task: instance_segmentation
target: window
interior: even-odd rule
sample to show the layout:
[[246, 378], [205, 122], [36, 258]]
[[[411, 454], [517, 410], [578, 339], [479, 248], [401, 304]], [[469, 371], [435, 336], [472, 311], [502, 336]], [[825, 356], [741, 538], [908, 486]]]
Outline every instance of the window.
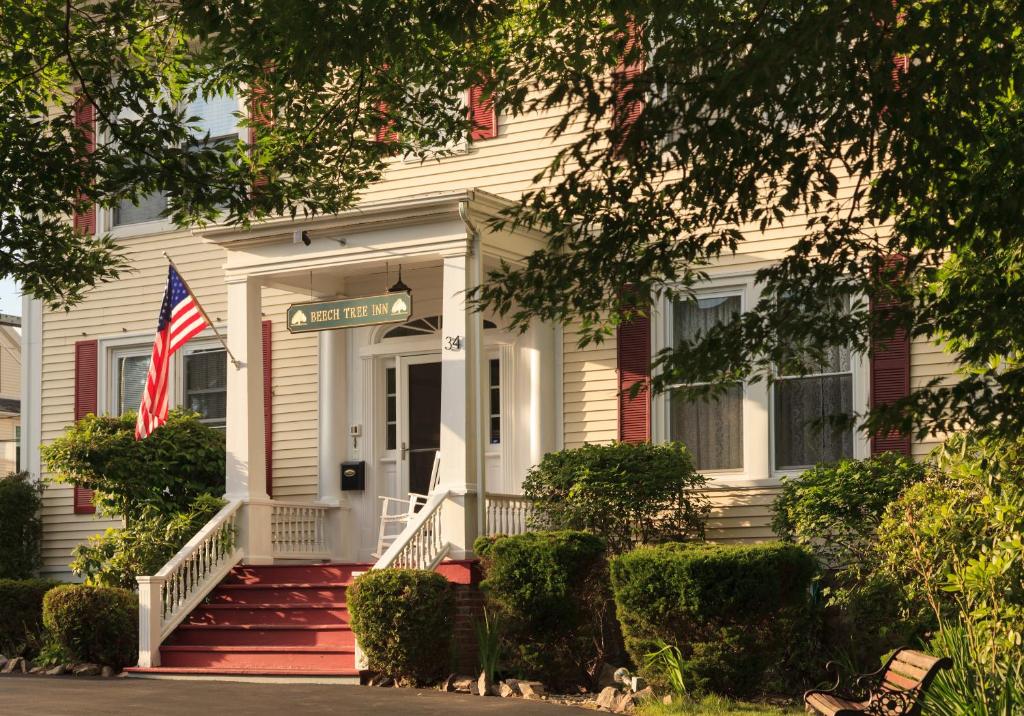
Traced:
[[149, 366], [150, 358], [149, 353], [119, 353], [115, 355], [115, 409], [117, 416], [129, 411], [138, 411], [140, 406]]
[[501, 404], [500, 363], [499, 359], [489, 359], [489, 441], [491, 445], [501, 444]]
[[853, 413], [853, 363], [850, 349], [834, 348], [815, 373], [801, 376], [778, 375], [773, 388], [773, 422], [775, 470], [792, 470], [805, 468], [822, 461], [832, 461], [853, 456], [853, 429], [839, 430], [825, 420], [829, 417]]
[[[195, 134], [195, 144], [215, 144], [221, 141], [232, 139], [238, 132], [236, 113], [239, 109], [238, 98], [233, 94], [223, 94], [205, 98], [201, 97], [190, 103], [186, 112], [186, 117], [200, 117]], [[166, 193], [159, 191], [141, 198], [137, 205], [127, 200], [121, 201], [112, 213], [112, 222], [114, 226], [130, 225], [159, 220], [168, 205]]]
[[200, 413], [202, 423], [217, 427], [224, 427], [226, 422], [227, 357], [223, 348], [196, 350], [185, 355], [183, 364], [184, 372], [183, 408]]
[[[743, 385], [734, 385], [715, 400], [687, 400], [677, 392], [669, 395], [669, 438], [684, 443], [692, 452], [697, 470], [735, 470], [743, 468], [743, 412], [744, 390]], [[671, 340], [674, 345], [685, 339], [692, 339], [716, 324], [728, 322], [742, 310], [742, 298], [738, 293], [713, 297], [700, 297], [695, 300], [677, 301], [672, 306]]]
[[22, 469], [21, 464], [21, 426], [15, 426], [15, 471], [19, 473]]
[[386, 411], [385, 432], [386, 436], [385, 441], [387, 450], [392, 450], [396, 449], [397, 441], [397, 375], [395, 367], [389, 367], [385, 369], [386, 392], [385, 390]]

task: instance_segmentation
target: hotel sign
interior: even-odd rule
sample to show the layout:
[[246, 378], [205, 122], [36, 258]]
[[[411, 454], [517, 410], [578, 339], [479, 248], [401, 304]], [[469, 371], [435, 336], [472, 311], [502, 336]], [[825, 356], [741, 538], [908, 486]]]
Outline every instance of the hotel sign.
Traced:
[[412, 311], [411, 292], [403, 291], [383, 295], [327, 301], [292, 304], [287, 311], [287, 327], [290, 332], [297, 333], [408, 321]]

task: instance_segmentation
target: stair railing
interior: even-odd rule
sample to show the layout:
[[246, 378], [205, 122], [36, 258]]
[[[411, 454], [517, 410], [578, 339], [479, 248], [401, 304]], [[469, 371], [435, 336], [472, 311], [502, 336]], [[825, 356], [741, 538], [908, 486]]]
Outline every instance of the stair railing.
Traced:
[[139, 587], [139, 667], [159, 667], [159, 646], [178, 625], [228, 573], [244, 556], [238, 537], [239, 513], [244, 503], [240, 498], [229, 502], [185, 545], [154, 576], [137, 576]]
[[436, 490], [429, 495], [427, 501], [405, 527], [371, 569], [379, 569], [393, 567], [432, 570], [444, 559], [450, 549], [450, 543], [443, 541], [442, 526], [444, 506], [450, 496], [447, 490]]

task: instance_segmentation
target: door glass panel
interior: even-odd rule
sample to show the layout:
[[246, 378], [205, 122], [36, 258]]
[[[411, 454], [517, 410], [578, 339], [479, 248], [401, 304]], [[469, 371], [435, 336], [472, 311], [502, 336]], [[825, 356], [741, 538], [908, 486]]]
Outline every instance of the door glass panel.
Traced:
[[431, 475], [435, 454], [440, 446], [441, 368], [440, 362], [408, 365], [409, 400], [408, 407], [408, 436], [409, 492], [424, 494], [429, 492]]

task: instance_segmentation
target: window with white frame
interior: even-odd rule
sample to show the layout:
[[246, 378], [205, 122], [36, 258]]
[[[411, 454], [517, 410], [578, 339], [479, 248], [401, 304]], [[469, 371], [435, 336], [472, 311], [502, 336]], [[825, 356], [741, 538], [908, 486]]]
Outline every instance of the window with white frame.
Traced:
[[[214, 144], [234, 138], [239, 132], [238, 121], [236, 114], [239, 110], [239, 100], [237, 95], [231, 93], [215, 95], [207, 98], [199, 97], [188, 105], [185, 117], [198, 117], [197, 129], [193, 131], [195, 144]], [[128, 200], [121, 201], [112, 212], [112, 225], [116, 227], [161, 220], [163, 211], [167, 208], [167, 195], [161, 191], [139, 198], [138, 205]]]
[[142, 346], [131, 348], [121, 349], [114, 352], [112, 357], [113, 377], [113, 400], [112, 412], [117, 415], [121, 415], [129, 411], [138, 411], [145, 386], [150, 360], [150, 348]]
[[[198, 341], [171, 358], [171, 385], [180, 385], [179, 395], [171, 395], [171, 403], [199, 413], [201, 422], [218, 428], [226, 425], [226, 397], [227, 361], [226, 352], [217, 343]], [[105, 403], [112, 414], [118, 415], [138, 410], [141, 404], [151, 356], [151, 344], [113, 348], [109, 353], [108, 367], [110, 378], [107, 382], [111, 391], [109, 398]], [[180, 382], [174, 380], [180, 374]]]
[[[726, 389], [724, 393], [707, 400], [687, 400], [680, 392], [669, 392], [668, 438], [684, 443], [693, 455], [697, 470], [739, 470], [743, 468], [743, 418], [744, 386], [737, 384]], [[685, 339], [690, 341], [716, 324], [727, 323], [743, 310], [742, 296], [738, 292], [712, 295], [702, 295], [693, 300], [676, 300], [671, 307], [671, 343], [675, 345]]]
[[225, 349], [219, 347], [197, 348], [185, 353], [183, 359], [182, 408], [199, 413], [201, 422], [214, 427], [224, 427], [226, 423], [227, 361]]
[[854, 361], [850, 349], [836, 347], [829, 350], [825, 361], [811, 373], [797, 376], [777, 375], [773, 388], [772, 426], [774, 455], [774, 468], [779, 471], [799, 470], [821, 462], [829, 462], [853, 456], [854, 437], [852, 428], [839, 429], [828, 419], [843, 415], [848, 415], [854, 411], [853, 369]]

